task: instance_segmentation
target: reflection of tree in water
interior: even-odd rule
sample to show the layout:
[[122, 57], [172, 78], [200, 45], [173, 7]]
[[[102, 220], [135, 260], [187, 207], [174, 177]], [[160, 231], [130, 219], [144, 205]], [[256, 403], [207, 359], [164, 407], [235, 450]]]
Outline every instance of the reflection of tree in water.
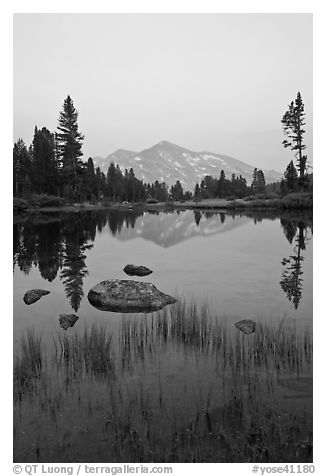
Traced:
[[194, 219], [197, 226], [199, 226], [201, 219], [204, 216], [207, 221], [213, 217], [216, 217], [218, 214], [220, 217], [221, 223], [223, 224], [225, 220], [225, 213], [223, 212], [218, 213], [213, 211], [208, 211], [202, 212], [198, 210], [194, 210]]
[[124, 214], [115, 212], [107, 214], [100, 213], [96, 214], [92, 213], [76, 214], [70, 217], [69, 221], [65, 222], [65, 227], [63, 231], [64, 241], [64, 247], [62, 267], [60, 278], [64, 285], [65, 291], [73, 309], [77, 312], [84, 294], [83, 287], [83, 280], [88, 274], [87, 268], [85, 263], [86, 257], [86, 251], [94, 246], [88, 242], [93, 242], [96, 235], [96, 228], [99, 232], [104, 227], [107, 219], [108, 224], [113, 235], [120, 232], [123, 226], [134, 228], [138, 215], [134, 213]]
[[46, 226], [37, 226], [35, 232], [37, 239], [37, 246], [36, 257], [41, 276], [45, 279], [51, 282], [56, 278], [59, 268], [61, 268], [62, 255], [61, 232], [60, 223], [56, 222], [54, 223], [50, 223]]
[[297, 232], [298, 224], [295, 222], [283, 220], [281, 218], [281, 225], [283, 229], [285, 235], [290, 244], [292, 244], [294, 238]]
[[122, 213], [119, 211], [112, 211], [108, 216], [108, 224], [110, 229], [113, 236], [120, 233], [124, 225], [127, 228], [132, 227], [130, 228], [134, 229], [137, 219], [140, 215], [144, 215], [141, 213], [130, 212]]
[[20, 250], [20, 239], [21, 233], [19, 227], [19, 225], [15, 224], [14, 223], [13, 230], [13, 270], [15, 270], [15, 266], [17, 265], [17, 262]]
[[94, 241], [98, 222], [96, 214], [84, 213], [72, 213], [63, 217], [46, 216], [36, 217], [23, 223], [14, 225], [14, 267], [16, 264], [23, 273], [28, 274], [33, 266], [37, 266], [42, 277], [50, 282], [54, 280], [61, 268], [60, 278], [63, 283], [65, 291], [73, 309], [77, 312], [83, 295], [83, 279], [88, 274], [85, 263], [86, 257], [85, 251], [93, 247], [88, 243]]
[[307, 229], [309, 225], [303, 222], [298, 222], [283, 220], [281, 218], [281, 223], [285, 236], [291, 245], [295, 239], [294, 254], [289, 256], [288, 258], [283, 258], [282, 262], [281, 262], [284, 267], [282, 274], [282, 278], [280, 282], [281, 287], [286, 294], [288, 299], [293, 303], [295, 309], [298, 308], [302, 295], [303, 278], [302, 263], [304, 259], [302, 252], [306, 249], [307, 233]]
[[113, 213], [109, 215], [108, 220], [109, 227], [113, 236], [120, 233], [123, 225], [123, 220], [119, 214], [120, 213]]
[[201, 219], [201, 215], [202, 216], [200, 211], [196, 210], [195, 212], [194, 210], [194, 216], [195, 222], [198, 228]]
[[[96, 211], [98, 212], [93, 212], [93, 215], [91, 216], [96, 216], [96, 220], [97, 230], [100, 234], [104, 228], [105, 229], [108, 220], [107, 219], [107, 214], [102, 213], [101, 211]], [[95, 234], [96, 232], [96, 227], [95, 229]], [[95, 236], [94, 238], [93, 242], [95, 240]]]
[[18, 224], [14, 225], [14, 253], [16, 254], [14, 258], [14, 263], [18, 265], [19, 269], [26, 275], [28, 275], [33, 265], [37, 264], [36, 258], [36, 254], [37, 238], [31, 226], [28, 222], [23, 224]]
[[61, 239], [60, 222], [38, 223], [36, 224], [28, 221], [22, 224], [14, 224], [14, 266], [18, 265], [19, 269], [25, 274], [29, 274], [33, 265], [38, 266], [41, 276], [49, 281], [54, 280], [60, 267], [61, 248]]
[[[61, 269], [60, 278], [63, 283], [65, 291], [73, 309], [77, 312], [83, 296], [83, 285], [84, 279], [87, 274], [86, 263], [86, 251], [91, 248], [97, 232], [100, 232], [108, 225], [113, 235], [117, 234], [124, 226], [134, 228], [138, 216], [144, 215], [135, 211], [103, 211], [98, 211], [66, 214], [56, 217], [43, 215], [14, 225], [13, 240], [14, 267], [18, 266], [23, 273], [28, 274], [33, 266], [37, 266], [42, 277], [49, 281], [53, 281]], [[286, 239], [295, 247], [292, 255], [282, 260], [283, 270], [280, 285], [297, 310], [301, 299], [303, 282], [302, 265], [304, 258], [303, 253], [306, 247], [308, 229], [312, 231], [312, 219], [304, 217], [300, 213], [300, 218], [294, 219], [285, 217], [280, 220]], [[203, 215], [208, 220], [211, 216], [211, 212], [201, 212], [197, 210], [194, 213], [194, 219], [198, 227]], [[219, 212], [221, 223], [224, 223], [226, 216], [225, 212]], [[262, 215], [261, 218], [267, 218], [276, 219], [274, 215], [266, 217]], [[257, 213], [253, 216], [246, 214], [252, 218], [256, 217]], [[234, 219], [236, 214], [229, 215]], [[154, 215], [160, 213], [153, 210]]]
[[69, 221], [65, 222], [65, 227], [63, 231], [64, 238], [64, 247], [62, 269], [60, 277], [64, 285], [66, 295], [73, 309], [77, 312], [80, 306], [81, 301], [84, 294], [83, 287], [83, 278], [89, 274], [85, 263], [86, 257], [85, 251], [90, 249], [94, 246], [88, 243], [94, 235], [94, 226], [96, 230], [96, 222], [90, 220], [91, 216], [88, 214], [83, 215], [79, 214], [75, 214]]
[[92, 247], [92, 245], [79, 244], [76, 242], [71, 242], [67, 241], [65, 247], [63, 263], [63, 268], [61, 272], [60, 277], [64, 285], [65, 291], [73, 309], [77, 311], [80, 306], [81, 300], [84, 294], [83, 289], [83, 279], [88, 273], [85, 262], [86, 256], [83, 252]]
[[137, 215], [133, 213], [134, 214], [128, 215], [126, 216], [125, 220], [126, 226], [127, 228], [132, 227], [130, 228], [134, 229], [136, 222], [137, 219], [139, 215], [137, 213]]

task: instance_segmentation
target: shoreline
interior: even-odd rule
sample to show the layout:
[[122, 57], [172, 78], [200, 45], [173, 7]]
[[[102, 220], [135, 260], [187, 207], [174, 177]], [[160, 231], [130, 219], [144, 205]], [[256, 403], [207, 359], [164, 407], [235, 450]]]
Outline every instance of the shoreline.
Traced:
[[154, 204], [144, 203], [135, 203], [125, 204], [114, 202], [107, 204], [102, 203], [94, 204], [84, 203], [71, 205], [39, 207], [31, 207], [24, 210], [14, 210], [14, 215], [42, 213], [61, 212], [71, 212], [94, 211], [106, 209], [109, 210], [133, 211], [148, 210], [156, 211], [169, 210], [197, 210], [210, 211], [214, 210], [219, 211], [237, 210], [238, 211], [288, 210], [313, 210], [313, 201], [312, 194], [293, 194], [282, 198], [263, 199], [259, 198], [251, 200], [239, 199], [230, 200], [224, 199], [204, 199], [198, 202], [191, 201], [183, 202], [159, 202]]

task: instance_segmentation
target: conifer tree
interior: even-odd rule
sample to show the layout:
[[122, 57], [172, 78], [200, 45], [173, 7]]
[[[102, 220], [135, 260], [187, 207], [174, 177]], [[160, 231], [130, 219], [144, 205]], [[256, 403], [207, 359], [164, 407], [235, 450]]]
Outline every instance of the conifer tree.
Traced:
[[252, 192], [255, 194], [265, 193], [266, 189], [266, 184], [264, 174], [262, 170], [257, 170], [259, 169], [255, 168], [253, 174], [253, 180], [251, 186]]
[[197, 182], [195, 186], [194, 195], [194, 201], [196, 202], [200, 201], [201, 198], [200, 193], [200, 188], [198, 182]]
[[[103, 174], [100, 169], [101, 168], [97, 167], [95, 172], [95, 176], [96, 190], [97, 200], [101, 200], [103, 198], [104, 192]], [[105, 180], [105, 175], [104, 178]]]
[[116, 166], [116, 170], [117, 188], [117, 196], [118, 200], [123, 200], [125, 199], [126, 191], [126, 184], [124, 178], [124, 176], [120, 168], [119, 164], [117, 164]]
[[32, 178], [33, 191], [39, 194], [45, 193], [48, 194], [58, 194], [58, 172], [55, 154], [55, 143], [53, 134], [45, 127], [39, 130], [35, 126], [32, 148]]
[[23, 139], [19, 138], [14, 145], [13, 152], [13, 176], [14, 182], [13, 186], [14, 190], [14, 196], [18, 197], [22, 197], [28, 195], [31, 190], [31, 183], [30, 179], [31, 171], [31, 158]]
[[81, 150], [84, 137], [78, 130], [78, 125], [77, 121], [78, 117], [78, 113], [74, 106], [73, 102], [70, 96], [68, 95], [64, 102], [62, 110], [59, 114], [57, 139], [60, 159], [62, 164], [62, 172], [63, 180], [66, 192], [71, 195], [69, 198], [79, 199], [81, 192], [81, 184], [82, 162], [79, 158], [83, 155]]
[[251, 186], [252, 190], [255, 195], [256, 192], [257, 176], [258, 169], [257, 171], [257, 168], [255, 168], [253, 174], [253, 180]]
[[295, 151], [297, 162], [296, 166], [299, 173], [300, 180], [303, 184], [306, 167], [307, 156], [302, 154], [306, 147], [303, 142], [305, 130], [302, 128], [305, 124], [304, 119], [305, 117], [304, 106], [300, 92], [298, 92], [295, 101], [292, 101], [288, 107], [288, 109], [283, 116], [281, 121], [283, 125], [284, 134], [288, 137], [282, 143], [285, 148], [290, 147], [291, 150]]
[[283, 196], [287, 194], [288, 193], [288, 189], [286, 184], [286, 180], [283, 178], [281, 178], [280, 187], [281, 196]]
[[174, 200], [178, 201], [183, 199], [184, 194], [182, 186], [179, 180], [177, 180], [175, 185], [171, 186], [170, 193], [172, 200]]
[[292, 192], [295, 190], [298, 180], [298, 174], [292, 160], [291, 161], [288, 165], [284, 173], [284, 176], [288, 190]]
[[97, 194], [96, 182], [96, 178], [93, 160], [90, 156], [84, 168], [84, 192], [86, 199], [90, 200], [94, 200]]
[[137, 189], [138, 181], [135, 176], [133, 169], [134, 168], [130, 168], [128, 176], [128, 181], [127, 185], [128, 189], [127, 194], [129, 202], [130, 201], [136, 201], [137, 195]]
[[266, 189], [266, 183], [263, 171], [261, 170], [259, 170], [257, 174], [257, 187], [258, 193], [265, 193]]
[[221, 170], [220, 175], [218, 182], [217, 191], [218, 196], [225, 196], [226, 192], [226, 179], [224, 170]]

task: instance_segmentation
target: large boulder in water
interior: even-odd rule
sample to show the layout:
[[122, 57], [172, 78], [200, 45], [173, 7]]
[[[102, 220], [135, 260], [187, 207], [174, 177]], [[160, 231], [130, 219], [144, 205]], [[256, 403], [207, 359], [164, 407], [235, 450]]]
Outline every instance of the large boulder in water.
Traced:
[[127, 274], [131, 276], [137, 275], [138, 276], [145, 276], [151, 274], [153, 271], [148, 268], [144, 266], [138, 266], [130, 264], [129, 264], [125, 266], [124, 271]]
[[67, 328], [73, 327], [79, 318], [79, 317], [73, 314], [60, 314], [59, 318], [60, 326], [65, 330], [69, 329]]
[[255, 321], [247, 319], [244, 320], [240, 321], [239, 321], [235, 323], [235, 327], [241, 331], [245, 334], [250, 334], [255, 332], [256, 325]]
[[159, 310], [167, 305], [175, 303], [177, 300], [173, 297], [166, 294], [160, 291], [151, 283], [144, 283], [131, 280], [124, 280], [114, 279], [100, 282], [91, 289], [88, 294], [88, 299], [91, 304], [99, 310], [108, 311], [129, 313], [140, 312], [151, 312]]
[[50, 293], [50, 291], [39, 289], [32, 289], [34, 290], [27, 291], [25, 294], [23, 298], [24, 302], [28, 305], [32, 304], [39, 300], [43, 295], [46, 295]]

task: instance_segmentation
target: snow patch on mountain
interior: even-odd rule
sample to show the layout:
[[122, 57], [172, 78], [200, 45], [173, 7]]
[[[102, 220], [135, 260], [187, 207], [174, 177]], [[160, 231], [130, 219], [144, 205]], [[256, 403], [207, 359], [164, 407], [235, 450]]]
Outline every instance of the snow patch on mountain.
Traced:
[[[174, 185], [178, 179], [181, 182], [184, 188], [193, 191], [196, 182], [200, 183], [206, 174], [218, 178], [222, 169], [225, 171], [226, 178], [230, 179], [233, 173], [237, 176], [241, 174], [246, 179], [248, 184], [251, 184], [254, 167], [261, 168], [257, 165], [250, 165], [231, 157], [206, 151], [200, 152], [195, 152], [184, 148], [166, 141], [162, 141], [152, 147], [141, 152], [134, 152], [127, 150], [119, 149], [105, 158], [97, 157], [93, 159], [95, 167], [99, 167], [105, 174], [111, 162], [118, 164], [123, 172], [125, 168], [133, 168], [135, 175], [145, 182], [153, 183], [157, 180], [165, 181], [168, 186]], [[282, 174], [273, 170], [267, 170], [263, 169], [267, 183], [281, 179]]]

